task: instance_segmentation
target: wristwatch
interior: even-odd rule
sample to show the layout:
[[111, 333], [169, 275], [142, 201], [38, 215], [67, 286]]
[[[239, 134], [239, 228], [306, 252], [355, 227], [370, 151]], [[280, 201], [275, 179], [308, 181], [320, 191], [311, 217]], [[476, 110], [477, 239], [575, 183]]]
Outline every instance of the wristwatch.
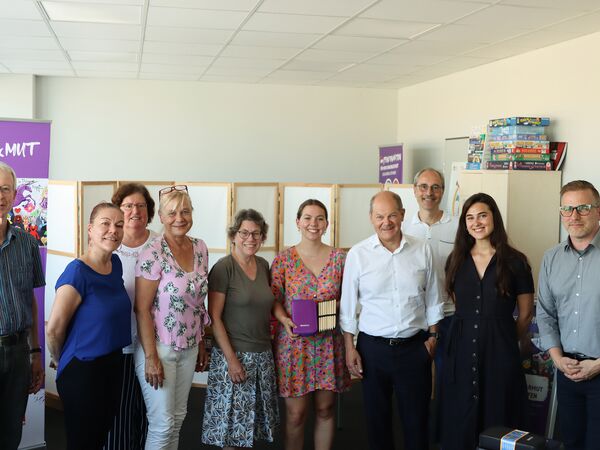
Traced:
[[438, 332], [428, 332], [428, 336], [431, 337], [436, 338], [434, 339], [439, 340], [440, 336], [440, 333]]

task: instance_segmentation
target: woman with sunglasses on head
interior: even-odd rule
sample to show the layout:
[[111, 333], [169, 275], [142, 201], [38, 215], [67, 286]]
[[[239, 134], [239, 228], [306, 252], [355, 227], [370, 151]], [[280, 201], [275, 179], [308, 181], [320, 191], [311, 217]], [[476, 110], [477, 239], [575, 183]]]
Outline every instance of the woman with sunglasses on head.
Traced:
[[[441, 447], [445, 450], [471, 450], [477, 447], [479, 433], [490, 426], [522, 427], [527, 396], [525, 378], [520, 359], [519, 340], [525, 338], [533, 312], [533, 296], [534, 288], [531, 270], [525, 255], [509, 245], [501, 214], [493, 198], [480, 192], [468, 198], [463, 206], [453, 250], [446, 263], [446, 288], [456, 306], [447, 341], [442, 393], [442, 430]], [[512, 316], [516, 306], [519, 312], [516, 321]]]
[[228, 236], [233, 245], [231, 254], [219, 260], [210, 271], [208, 302], [213, 332], [216, 344], [212, 349], [204, 414], [202, 442], [228, 449], [253, 446], [256, 440], [273, 441], [278, 419], [277, 391], [273, 356], [271, 347], [270, 320], [274, 297], [271, 291], [269, 266], [266, 260], [256, 255], [267, 236], [268, 226], [260, 213], [252, 209], [244, 209], [237, 213], [233, 223], [228, 229]]
[[141, 385], [147, 410], [148, 432], [145, 449], [149, 450], [162, 449], [177, 450], [180, 430], [187, 411], [187, 404], [194, 372], [203, 370], [208, 362], [203, 339], [204, 327], [211, 322], [203, 306], [207, 291], [208, 254], [205, 242], [187, 235], [193, 224], [191, 199], [184, 184], [161, 189], [158, 214], [164, 229], [163, 234], [151, 240], [145, 245], [138, 258], [136, 268], [136, 289], [135, 308], [138, 325], [138, 337], [141, 344], [135, 351], [136, 372]]
[[[135, 299], [135, 267], [138, 256], [143, 246], [157, 234], [147, 229], [147, 225], [151, 222], [154, 215], [155, 202], [144, 185], [137, 183], [127, 183], [120, 186], [118, 190], [113, 194], [112, 203], [118, 206], [124, 214], [124, 233], [122, 242], [115, 252], [121, 261], [123, 268], [123, 279], [132, 307]], [[134, 352], [137, 341], [137, 326], [135, 315], [132, 308], [131, 317], [131, 329], [132, 343], [123, 349], [124, 359], [124, 367], [120, 406], [104, 447], [107, 450], [136, 450], [143, 449], [147, 431], [146, 410], [139, 382], [135, 373]]]
[[56, 283], [56, 294], [51, 314], [47, 326], [47, 342], [51, 357], [50, 367], [57, 368], [56, 383], [64, 408], [67, 444], [67, 450], [91, 449], [101, 449], [118, 408], [123, 370], [123, 359], [122, 348], [131, 342], [130, 320], [131, 306], [122, 278], [122, 266], [119, 258], [113, 253], [119, 246], [123, 237], [124, 220], [122, 211], [112, 203], [100, 203], [93, 208], [88, 227], [88, 248], [81, 257], [68, 264]]
[[336, 310], [339, 305], [342, 276], [346, 253], [321, 242], [328, 225], [326, 206], [318, 200], [310, 199], [303, 202], [298, 209], [296, 223], [301, 235], [300, 243], [280, 253], [273, 262], [271, 270], [272, 278], [272, 289], [275, 296], [274, 314], [279, 322], [275, 335], [274, 346], [279, 391], [279, 395], [285, 398], [286, 411], [285, 440], [285, 450], [303, 449], [304, 426], [312, 396], [315, 411], [314, 446], [316, 450], [332, 449], [335, 429], [335, 395], [350, 388], [350, 376], [346, 366], [343, 336], [338, 329], [320, 332], [310, 336], [299, 336], [292, 331], [295, 325], [291, 318], [292, 304], [293, 299], [310, 299], [318, 302], [336, 299]]

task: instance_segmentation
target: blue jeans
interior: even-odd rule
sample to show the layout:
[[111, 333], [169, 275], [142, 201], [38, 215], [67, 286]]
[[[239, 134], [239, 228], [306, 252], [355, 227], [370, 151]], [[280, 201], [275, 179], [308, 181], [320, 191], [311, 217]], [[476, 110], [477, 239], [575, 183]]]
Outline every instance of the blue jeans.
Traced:
[[16, 450], [21, 440], [23, 419], [27, 405], [31, 374], [29, 347], [26, 336], [16, 345], [0, 346], [0, 449], [7, 450]]

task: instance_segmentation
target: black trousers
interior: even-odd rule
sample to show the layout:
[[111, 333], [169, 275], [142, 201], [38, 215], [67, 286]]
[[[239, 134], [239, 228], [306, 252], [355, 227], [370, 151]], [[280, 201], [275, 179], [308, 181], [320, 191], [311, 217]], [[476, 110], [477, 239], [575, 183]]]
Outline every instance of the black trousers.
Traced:
[[557, 389], [558, 415], [560, 434], [560, 438], [564, 442], [566, 450], [597, 450], [600, 446], [600, 375], [588, 381], [575, 382], [568, 379], [562, 372], [557, 371]]
[[392, 396], [395, 395], [397, 407], [404, 431], [404, 450], [425, 450], [429, 449], [428, 416], [431, 391], [431, 359], [424, 344], [425, 334], [420, 338], [407, 343], [391, 345], [382, 340], [360, 332], [358, 336], [357, 349], [362, 359], [363, 369], [363, 400], [365, 408], [368, 439], [371, 450], [394, 450], [392, 415]]
[[60, 376], [57, 380], [57, 388], [63, 404], [66, 430], [67, 450], [92, 450], [101, 449], [105, 441], [118, 407], [123, 373], [123, 356], [121, 350], [90, 361], [82, 361], [74, 357], [62, 371]]

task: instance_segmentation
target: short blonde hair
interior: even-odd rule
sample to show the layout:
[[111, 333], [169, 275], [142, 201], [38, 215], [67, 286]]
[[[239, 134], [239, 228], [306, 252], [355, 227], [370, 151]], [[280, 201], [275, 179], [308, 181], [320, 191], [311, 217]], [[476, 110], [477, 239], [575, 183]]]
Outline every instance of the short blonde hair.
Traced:
[[191, 199], [188, 193], [184, 191], [175, 190], [161, 196], [160, 195], [159, 208], [159, 214], [163, 215], [167, 212], [166, 208], [170, 205], [173, 205], [171, 209], [172, 210], [176, 209], [185, 204], [188, 204], [193, 211]]

